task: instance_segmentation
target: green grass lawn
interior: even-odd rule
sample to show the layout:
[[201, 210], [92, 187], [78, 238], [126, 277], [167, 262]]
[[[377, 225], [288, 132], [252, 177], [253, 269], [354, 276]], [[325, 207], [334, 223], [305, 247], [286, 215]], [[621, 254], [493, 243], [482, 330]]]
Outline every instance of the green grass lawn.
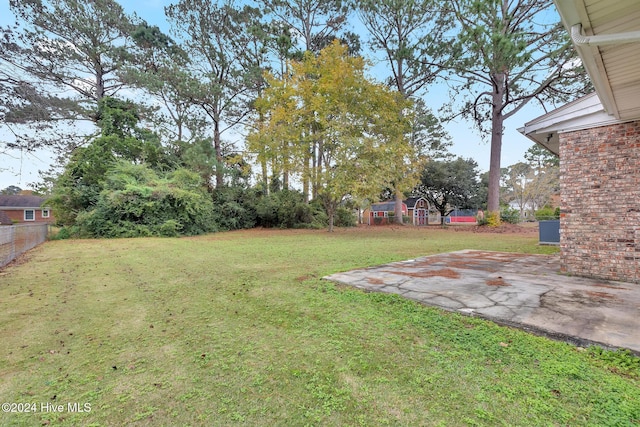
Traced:
[[[537, 233], [526, 236], [450, 230], [385, 227], [341, 230], [330, 234], [324, 231], [238, 231], [193, 238], [50, 241], [32, 251], [18, 263], [0, 270], [0, 394], [2, 402], [27, 403], [31, 413], [0, 413], [0, 425], [184, 426], [233, 425], [447, 426], [638, 425], [640, 421], [640, 367], [635, 358], [619, 353], [585, 350], [489, 322], [427, 307], [387, 294], [366, 293], [321, 280], [323, 276], [340, 271], [446, 251], [469, 249], [548, 253], [557, 249], [537, 246]], [[86, 412], [70, 412], [76, 404]], [[60, 404], [63, 412], [50, 411]]]

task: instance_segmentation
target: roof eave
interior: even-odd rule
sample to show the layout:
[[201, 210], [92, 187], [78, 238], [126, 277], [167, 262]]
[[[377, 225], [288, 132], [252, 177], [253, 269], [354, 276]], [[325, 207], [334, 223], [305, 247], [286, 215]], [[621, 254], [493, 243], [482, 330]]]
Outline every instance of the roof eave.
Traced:
[[595, 58], [599, 58], [593, 55], [591, 51], [598, 48], [593, 47], [574, 45], [580, 57], [594, 87], [606, 112], [612, 115], [618, 119], [620, 119], [620, 114], [616, 105], [609, 81], [605, 78], [606, 74], [599, 71], [602, 68], [600, 62]]
[[0, 204], [0, 210], [16, 210], [35, 209], [52, 209], [48, 206], [26, 206], [22, 207], [18, 206], [1, 206]]
[[[618, 119], [621, 118], [613, 92], [597, 46], [582, 45], [576, 42], [572, 39], [574, 47], [581, 59], [587, 73], [606, 111]], [[577, 25], [581, 26], [585, 32], [590, 32], [590, 24], [587, 13], [585, 9], [584, 2], [579, 0], [554, 0], [554, 3], [560, 15], [563, 24], [568, 34], [572, 35], [572, 28]]]
[[592, 93], [528, 122], [522, 127], [517, 130], [536, 143], [546, 148], [553, 153], [559, 155], [559, 134], [579, 130], [609, 125], [622, 122], [606, 112], [596, 93]]

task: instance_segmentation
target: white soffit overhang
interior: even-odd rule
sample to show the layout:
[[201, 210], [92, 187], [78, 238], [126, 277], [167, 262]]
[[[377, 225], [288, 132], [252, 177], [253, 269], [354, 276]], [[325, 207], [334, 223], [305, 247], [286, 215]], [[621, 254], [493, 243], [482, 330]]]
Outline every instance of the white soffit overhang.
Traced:
[[569, 33], [607, 113], [620, 120], [626, 121], [640, 119], [640, 0], [554, 0], [564, 26]]
[[620, 121], [606, 112], [596, 93], [590, 94], [539, 117], [525, 124], [524, 127], [518, 129], [518, 131], [555, 154], [559, 154], [559, 134], [565, 132], [609, 125]]
[[555, 154], [559, 153], [559, 133], [608, 125], [640, 119], [640, 0], [554, 0], [555, 5], [593, 84], [596, 92], [575, 101], [533, 120], [518, 130], [533, 141], [547, 148]]

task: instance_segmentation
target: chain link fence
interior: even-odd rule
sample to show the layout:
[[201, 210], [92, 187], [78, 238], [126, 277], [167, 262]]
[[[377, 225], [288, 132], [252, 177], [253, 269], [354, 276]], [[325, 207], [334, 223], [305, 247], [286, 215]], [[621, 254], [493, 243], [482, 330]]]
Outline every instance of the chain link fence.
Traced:
[[8, 226], [0, 226], [0, 268], [6, 265], [23, 253], [44, 242], [47, 238], [49, 225], [45, 223], [43, 224], [20, 224]]

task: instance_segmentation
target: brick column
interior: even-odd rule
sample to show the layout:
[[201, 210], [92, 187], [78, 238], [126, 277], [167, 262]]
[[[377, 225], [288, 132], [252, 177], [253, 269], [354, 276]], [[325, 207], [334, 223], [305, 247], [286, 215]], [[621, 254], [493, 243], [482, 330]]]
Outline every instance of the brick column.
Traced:
[[561, 242], [561, 263], [563, 271], [570, 274], [636, 283], [640, 284], [640, 121], [626, 123], [560, 134]]

